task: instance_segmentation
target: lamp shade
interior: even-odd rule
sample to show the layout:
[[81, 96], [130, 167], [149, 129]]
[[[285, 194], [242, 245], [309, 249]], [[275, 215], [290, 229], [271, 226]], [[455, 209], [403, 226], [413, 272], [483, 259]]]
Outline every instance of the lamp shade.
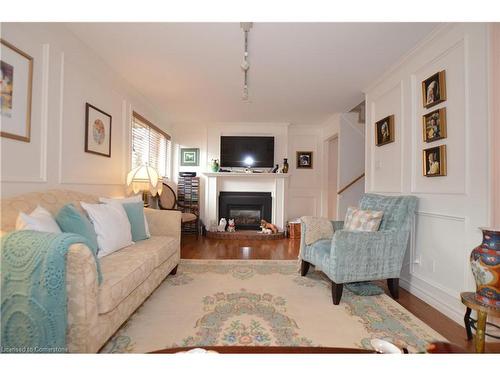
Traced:
[[147, 165], [142, 165], [133, 169], [128, 173], [126, 182], [127, 186], [127, 189], [130, 193], [132, 191], [136, 194], [140, 191], [145, 191], [150, 192], [153, 196], [157, 194], [161, 194], [162, 190], [162, 183], [158, 171], [154, 168]]

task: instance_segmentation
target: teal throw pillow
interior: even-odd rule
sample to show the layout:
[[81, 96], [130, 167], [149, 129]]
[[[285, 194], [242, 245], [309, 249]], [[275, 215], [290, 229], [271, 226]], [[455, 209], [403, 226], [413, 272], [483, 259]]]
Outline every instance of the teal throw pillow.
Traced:
[[125, 210], [131, 225], [131, 229], [132, 239], [134, 242], [144, 240], [148, 238], [146, 231], [144, 213], [144, 205], [142, 201], [138, 202], [128, 202], [122, 204]]
[[67, 204], [60, 210], [55, 218], [57, 223], [63, 232], [71, 233], [75, 233], [80, 235], [87, 239], [93, 250], [94, 254], [97, 254], [98, 248], [97, 235], [92, 224], [89, 219], [80, 213], [73, 204]]

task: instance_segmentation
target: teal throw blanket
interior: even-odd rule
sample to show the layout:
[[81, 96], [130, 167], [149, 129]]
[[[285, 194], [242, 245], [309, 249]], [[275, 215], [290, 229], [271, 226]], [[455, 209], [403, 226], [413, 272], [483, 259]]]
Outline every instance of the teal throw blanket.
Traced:
[[[71, 233], [63, 233], [59, 234], [26, 230], [12, 232], [2, 237], [1, 248], [1, 352], [8, 353], [26, 353], [30, 352], [47, 353], [67, 352], [66, 341], [67, 315], [66, 275], [66, 255], [71, 245], [77, 243], [88, 244], [86, 239], [79, 235]], [[97, 270], [100, 284], [101, 278], [99, 263], [96, 257]]]

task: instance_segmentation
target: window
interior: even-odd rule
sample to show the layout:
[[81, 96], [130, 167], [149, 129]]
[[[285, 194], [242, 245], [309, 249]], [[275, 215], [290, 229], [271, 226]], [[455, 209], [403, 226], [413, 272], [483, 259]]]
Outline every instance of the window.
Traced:
[[134, 111], [132, 123], [132, 144], [131, 167], [133, 168], [147, 163], [150, 166], [156, 168], [161, 176], [164, 177], [169, 175], [169, 165], [168, 160], [171, 153], [171, 137], [163, 131]]

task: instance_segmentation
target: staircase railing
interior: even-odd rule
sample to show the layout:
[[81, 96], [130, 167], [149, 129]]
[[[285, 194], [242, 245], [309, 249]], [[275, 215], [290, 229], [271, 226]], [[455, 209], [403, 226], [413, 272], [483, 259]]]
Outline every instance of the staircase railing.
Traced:
[[356, 183], [356, 182], [365, 177], [365, 173], [363, 173], [344, 187], [337, 192], [337, 195], [339, 195], [349, 188], [350, 187]]

